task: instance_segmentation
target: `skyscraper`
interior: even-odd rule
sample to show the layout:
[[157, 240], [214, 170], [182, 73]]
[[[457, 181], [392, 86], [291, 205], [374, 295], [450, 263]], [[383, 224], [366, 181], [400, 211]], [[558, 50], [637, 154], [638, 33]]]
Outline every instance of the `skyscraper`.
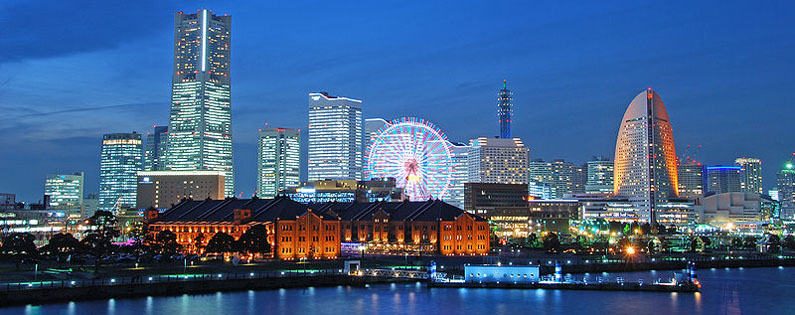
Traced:
[[470, 149], [468, 155], [468, 170], [469, 174], [468, 182], [473, 183], [518, 184], [527, 184], [528, 180], [528, 170], [529, 148], [525, 147], [520, 138], [506, 139], [481, 137], [479, 138], [470, 140]]
[[313, 181], [329, 179], [338, 180], [362, 180], [363, 146], [364, 137], [362, 115], [362, 101], [345, 97], [329, 96], [326, 92], [309, 93], [308, 158], [308, 180]]
[[371, 144], [373, 138], [377, 135], [379, 130], [388, 128], [391, 123], [382, 118], [367, 118], [364, 122], [364, 135], [365, 139], [363, 144], [366, 152]]
[[115, 211], [121, 208], [135, 207], [136, 201], [137, 171], [142, 170], [142, 145], [141, 134], [133, 133], [120, 133], [104, 134], [102, 143], [100, 173], [99, 210]]
[[462, 143], [450, 143], [449, 147], [451, 152], [453, 168], [451, 181], [450, 184], [449, 197], [444, 199], [449, 203], [463, 209], [464, 207], [464, 184], [468, 182], [469, 171], [468, 168], [468, 157], [470, 146]]
[[615, 195], [627, 198], [636, 205], [639, 215], [649, 222], [656, 223], [656, 210], [657, 204], [678, 196], [678, 177], [673, 134], [669, 116], [663, 102], [656, 92], [650, 88], [638, 94], [630, 103], [621, 121], [616, 144], [614, 163], [614, 189]]
[[739, 166], [713, 165], [705, 167], [705, 184], [704, 188], [706, 192], [719, 194], [735, 192], [742, 192], [741, 185], [741, 180], [742, 168]]
[[167, 145], [168, 133], [168, 126], [154, 126], [154, 132], [147, 132], [144, 155], [144, 171], [160, 171], [165, 170], [165, 157]]
[[780, 213], [781, 219], [788, 219], [790, 220], [795, 218], [795, 165], [791, 161], [786, 163], [784, 167], [777, 175], [778, 201], [780, 202], [781, 208]]
[[613, 180], [614, 164], [611, 159], [603, 157], [594, 157], [592, 160], [587, 162], [587, 181], [585, 187], [585, 192], [590, 194], [593, 193], [613, 193]]
[[740, 182], [742, 192], [750, 192], [759, 194], [763, 194], [762, 179], [762, 172], [761, 159], [742, 157], [735, 160], [735, 164], [740, 166], [742, 170]]
[[696, 198], [702, 196], [704, 192], [704, 186], [703, 166], [695, 160], [683, 160], [678, 167], [678, 188], [679, 196], [683, 198]]
[[503, 89], [498, 92], [498, 116], [500, 127], [500, 138], [507, 139], [511, 139], [511, 127], [513, 110], [512, 99], [512, 93], [507, 87], [507, 80], [504, 80], [504, 85]]
[[300, 186], [299, 174], [300, 176], [300, 131], [295, 129], [279, 128], [272, 129], [262, 129], [259, 131], [257, 167], [258, 172], [257, 195], [264, 198], [273, 198], [282, 190], [289, 188]]
[[46, 176], [45, 183], [45, 195], [49, 195], [49, 200], [48, 209], [65, 210], [69, 212], [70, 216], [77, 216], [82, 215], [84, 186], [84, 172], [76, 172], [72, 174], [50, 174]]
[[231, 107], [230, 49], [231, 43], [231, 17], [212, 14], [209, 10], [200, 10], [196, 13], [186, 14], [179, 12], [175, 14], [174, 60], [166, 170], [183, 171], [196, 171], [209, 170], [225, 172], [225, 191], [227, 197], [234, 195]]

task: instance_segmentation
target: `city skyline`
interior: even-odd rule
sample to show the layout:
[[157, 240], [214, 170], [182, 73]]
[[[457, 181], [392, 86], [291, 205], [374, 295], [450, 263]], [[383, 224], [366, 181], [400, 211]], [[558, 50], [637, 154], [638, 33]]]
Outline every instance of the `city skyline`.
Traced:
[[[372, 67], [358, 59], [378, 61], [387, 44], [376, 45], [372, 52], [363, 48], [357, 39], [343, 38], [338, 45], [330, 45], [331, 56], [297, 54], [273, 76], [258, 74], [255, 78], [247, 68], [261, 68], [252, 41], [234, 44], [235, 95], [232, 115], [235, 122], [235, 163], [240, 181], [237, 191], [252, 194], [256, 176], [256, 128], [266, 122], [296, 129], [306, 125], [305, 94], [317, 89], [364, 100], [363, 118], [377, 117], [394, 118], [413, 114], [436, 122], [455, 142], [500, 133], [494, 121], [494, 92], [504, 78], [510, 79], [514, 96], [513, 135], [521, 138], [531, 150], [531, 158], [564, 159], [583, 163], [592, 155], [611, 155], [616, 129], [615, 122], [634, 91], [651, 86], [665, 94], [678, 145], [700, 144], [705, 147], [698, 160], [711, 164], [730, 164], [736, 157], [751, 156], [762, 158], [765, 191], [774, 186], [775, 173], [790, 155], [793, 141], [777, 136], [785, 132], [783, 118], [792, 113], [773, 96], [786, 91], [782, 83], [793, 63], [777, 56], [793, 45], [790, 29], [776, 29], [775, 43], [764, 42], [758, 51], [741, 50], [731, 55], [728, 51], [740, 43], [728, 42], [729, 37], [744, 44], [758, 40], [741, 30], [732, 34], [716, 31], [727, 22], [716, 18], [711, 25], [694, 23], [689, 16], [665, 9], [670, 21], [687, 21], [675, 31], [659, 31], [659, 25], [669, 21], [654, 17], [655, 30], [646, 41], [660, 41], [659, 45], [692, 44], [698, 35], [676, 39], [688, 25], [718, 33], [715, 40], [691, 48], [654, 52], [626, 62], [645, 65], [643, 74], [613, 61], [627, 57], [620, 52], [622, 45], [608, 45], [594, 52], [609, 57], [606, 63], [579, 60], [579, 55], [554, 56], [556, 45], [537, 53], [543, 57], [529, 66], [545, 71], [532, 71], [521, 63], [532, 47], [509, 43], [497, 34], [497, 26], [514, 26], [517, 31], [552, 28], [571, 34], [588, 25], [587, 17], [614, 17], [616, 24], [595, 31], [598, 38], [583, 42], [598, 49], [611, 32], [635, 23], [628, 17], [648, 7], [623, 8], [608, 5], [603, 8], [587, 7], [534, 24], [499, 22], [495, 29], [487, 29], [490, 46], [517, 48], [518, 52], [507, 57], [469, 47], [458, 57], [450, 41], [431, 48], [414, 50]], [[44, 174], [83, 171], [86, 175], [85, 192], [97, 192], [99, 172], [97, 140], [102, 134], [134, 130], [144, 134], [152, 124], [165, 124], [168, 116], [168, 72], [171, 50], [173, 13], [192, 6], [182, 4], [172, 7], [146, 8], [146, 17], [155, 27], [142, 34], [123, 33], [134, 39], [130, 44], [86, 36], [98, 42], [90, 47], [52, 52], [38, 52], [21, 42], [5, 55], [2, 65], [10, 75], [0, 77], [6, 126], [12, 135], [1, 144], [12, 149], [0, 159], [6, 165], [24, 164], [2, 173], [0, 191], [18, 193], [18, 200], [33, 201], [41, 198]], [[114, 76], [117, 72], [86, 62], [104, 56], [108, 62], [130, 57], [136, 63], [123, 63], [125, 70], [135, 64], [139, 76], [124, 83], [132, 86], [100, 93], [61, 82], [70, 71], [69, 63], [83, 66], [98, 77], [80, 76], [81, 85]], [[664, 68], [693, 66], [699, 60], [686, 60], [692, 56], [721, 64], [756, 80], [742, 79], [740, 74], [724, 80], [714, 76], [715, 66], [705, 62], [686, 75]], [[221, 5], [208, 4], [203, 7], [236, 16], [235, 31], [252, 32], [256, 23], [243, 7], [230, 10]], [[784, 18], [770, 18], [782, 8], [753, 7], [751, 25], [778, 25]], [[393, 70], [396, 59], [430, 79], [405, 81], [408, 70]], [[433, 55], [457, 57], [432, 68], [416, 57]], [[546, 64], [549, 60], [572, 61], [584, 69], [574, 78], [570, 68]], [[743, 61], [768, 58], [777, 68], [763, 63], [749, 69]], [[474, 15], [474, 6], [457, 10], [453, 20]], [[355, 59], [342, 54], [344, 43], [358, 48]], [[33, 82], [47, 89], [34, 100], [30, 96]], [[697, 52], [718, 47], [717, 60]], [[403, 74], [396, 79], [383, 76], [372, 79], [385, 66], [388, 74]], [[618, 32], [618, 42], [629, 40], [631, 31]], [[49, 151], [66, 152], [60, 159], [47, 158]], [[286, 51], [267, 50], [264, 55], [288, 56]], [[461, 60], [475, 57], [483, 63], [469, 66]], [[11, 16], [25, 5], [8, 4]], [[57, 71], [41, 76], [42, 67], [53, 66]], [[448, 77], [465, 70], [478, 70], [454, 79]], [[303, 47], [291, 39], [283, 38], [290, 48]], [[762, 128], [755, 128], [762, 117], [771, 121]], [[573, 21], [574, 27], [562, 27], [559, 20]], [[609, 83], [595, 82], [618, 76], [622, 79]], [[373, 37], [364, 30], [351, 36]], [[122, 13], [121, 20], [143, 8]], [[548, 43], [556, 44], [555, 39], [538, 35]], [[445, 8], [434, 8], [426, 20]], [[720, 8], [735, 13], [743, 8]], [[60, 107], [35, 106], [50, 102]], [[322, 40], [320, 44], [333, 44], [334, 40]], [[377, 17], [367, 17], [366, 22], [373, 23]], [[412, 42], [403, 36], [397, 42]], [[261, 85], [273, 85], [258, 92]], [[466, 28], [464, 35], [477, 31]], [[720, 128], [727, 123], [736, 128]], [[431, 31], [430, 37], [442, 35]], [[53, 121], [67, 122], [54, 126]], [[291, 36], [302, 35], [301, 29]], [[129, 49], [132, 45], [146, 48]]]

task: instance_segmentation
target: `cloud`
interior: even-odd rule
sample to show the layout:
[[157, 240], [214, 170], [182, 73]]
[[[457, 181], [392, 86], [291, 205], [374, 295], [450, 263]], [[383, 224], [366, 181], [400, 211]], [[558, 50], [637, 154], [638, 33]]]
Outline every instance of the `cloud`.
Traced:
[[14, 3], [0, 10], [0, 27], [3, 31], [3, 47], [0, 51], [0, 64], [28, 59], [46, 58], [112, 48], [122, 43], [157, 32], [168, 31], [172, 21], [169, 17], [169, 1], [135, 1], [135, 6], [127, 5], [127, 2], [111, 1], [49, 1], [33, 0]]

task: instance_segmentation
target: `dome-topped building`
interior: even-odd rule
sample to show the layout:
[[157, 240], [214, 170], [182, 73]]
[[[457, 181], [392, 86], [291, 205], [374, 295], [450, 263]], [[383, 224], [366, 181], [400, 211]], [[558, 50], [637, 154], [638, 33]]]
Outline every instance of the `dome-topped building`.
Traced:
[[614, 192], [616, 196], [628, 198], [632, 202], [637, 205], [639, 217], [648, 222], [656, 222], [655, 212], [658, 204], [672, 198], [678, 197], [678, 185], [676, 156], [672, 128], [667, 111], [660, 97], [656, 92], [650, 88], [636, 96], [629, 105], [622, 119], [618, 134], [615, 151], [614, 182]]

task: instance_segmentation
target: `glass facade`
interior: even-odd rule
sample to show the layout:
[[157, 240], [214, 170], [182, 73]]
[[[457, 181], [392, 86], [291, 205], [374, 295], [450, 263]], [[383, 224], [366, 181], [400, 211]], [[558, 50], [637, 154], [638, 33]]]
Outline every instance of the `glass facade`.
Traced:
[[336, 180], [362, 180], [364, 128], [362, 117], [362, 101], [343, 97], [330, 96], [326, 93], [309, 93], [308, 157], [308, 180], [312, 181], [329, 179]]
[[656, 217], [654, 213], [658, 203], [678, 197], [678, 176], [672, 127], [665, 106], [660, 97], [656, 92], [650, 88], [636, 96], [629, 105], [621, 121], [615, 149], [614, 166], [614, 193], [619, 196], [628, 198], [636, 207], [644, 221], [653, 223]]
[[82, 214], [84, 187], [84, 172], [77, 172], [72, 174], [51, 174], [46, 176], [45, 183], [45, 195], [49, 196], [49, 201], [48, 208], [56, 210], [67, 210], [70, 216], [78, 216]]
[[231, 111], [230, 49], [231, 43], [231, 16], [213, 14], [208, 10], [200, 10], [196, 13], [186, 14], [180, 12], [175, 15], [174, 60], [170, 117], [168, 131], [168, 140], [166, 166], [165, 170], [184, 171], [199, 171], [203, 170], [220, 171], [225, 173], [225, 196], [234, 196], [234, 190]]
[[100, 175], [99, 210], [116, 212], [122, 208], [135, 208], [136, 202], [137, 172], [142, 170], [142, 145], [141, 134], [134, 133], [119, 133], [107, 134], [103, 136], [101, 155]]
[[288, 188], [297, 187], [300, 185], [299, 177], [300, 157], [300, 131], [295, 129], [279, 128], [265, 129], [259, 131], [258, 150], [258, 157], [257, 161], [258, 169], [257, 195], [264, 198], [273, 198], [281, 191]]
[[168, 126], [154, 126], [154, 132], [147, 132], [144, 155], [144, 171], [160, 171], [165, 170], [165, 157], [167, 145], [168, 131]]
[[684, 160], [678, 167], [678, 188], [680, 197], [685, 198], [694, 198], [702, 196], [704, 192], [703, 185], [704, 180], [703, 173], [703, 166], [699, 163], [693, 160]]
[[738, 166], [730, 166], [716, 165], [714, 166], [707, 166], [705, 169], [705, 174], [704, 178], [706, 182], [704, 187], [706, 192], [720, 194], [734, 192], [742, 192], [741, 183], [742, 168]]
[[587, 162], [587, 181], [585, 187], [585, 193], [612, 193], [613, 191], [614, 179], [613, 181], [614, 163], [612, 160], [605, 158], [596, 158], [593, 160]]
[[464, 209], [464, 184], [468, 182], [469, 171], [468, 170], [468, 156], [470, 148], [469, 146], [464, 144], [451, 143], [449, 145], [451, 153], [453, 165], [452, 175], [450, 183], [450, 187], [447, 197], [442, 199], [459, 208]]

